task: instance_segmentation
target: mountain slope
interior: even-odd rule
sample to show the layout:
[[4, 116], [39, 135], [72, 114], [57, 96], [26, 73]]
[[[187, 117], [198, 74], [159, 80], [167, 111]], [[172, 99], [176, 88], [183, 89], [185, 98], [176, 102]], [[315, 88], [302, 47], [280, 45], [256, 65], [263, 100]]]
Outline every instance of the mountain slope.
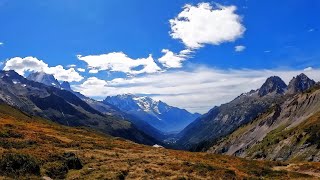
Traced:
[[[54, 84], [57, 84], [57, 88], [58, 87], [63, 90], [66, 90], [72, 93], [96, 110], [103, 114], [113, 116], [119, 118], [117, 119], [127, 120], [134, 124], [137, 128], [138, 129], [146, 134], [159, 141], [163, 141], [166, 137], [163, 133], [153, 127], [146, 122], [126, 113], [123, 112], [119, 109], [111, 104], [105, 103], [100, 102], [85, 96], [82, 94], [78, 92], [73, 91], [70, 86], [69, 82], [64, 81], [61, 84], [51, 75], [43, 73], [34, 73], [29, 75], [33, 81], [42, 83], [43, 82], [47, 82], [46, 84], [49, 86], [54, 86]], [[52, 83], [48, 81], [43, 81], [43, 79], [47, 79], [56, 80]], [[49, 78], [41, 78], [43, 77], [51, 77]]]
[[179, 139], [177, 142], [177, 148], [196, 150], [196, 151], [204, 149], [203, 145], [206, 145], [210, 142], [214, 142], [220, 138], [227, 135], [242, 125], [250, 122], [258, 116], [266, 111], [275, 104], [283, 101], [284, 99], [283, 95], [285, 91], [286, 87], [285, 83], [278, 77], [269, 77], [259, 90], [253, 90], [247, 93], [241, 95], [232, 101], [212, 109], [207, 113], [200, 117], [188, 126], [178, 135]]
[[72, 93], [67, 91], [40, 83], [28, 80], [13, 71], [0, 71], [0, 99], [7, 104], [18, 108], [32, 115], [37, 115], [68, 126], [84, 126], [92, 128], [111, 135], [123, 137], [139, 143], [143, 143], [152, 145], [158, 142], [153, 138], [140, 131], [129, 122], [120, 119], [113, 116], [104, 115], [104, 114], [96, 110]]
[[[320, 161], [320, 143], [319, 139], [320, 123], [320, 86], [318, 85], [303, 93], [294, 96], [294, 97], [287, 99], [284, 103], [273, 108], [267, 113], [264, 114], [251, 123], [240, 128], [214, 146], [208, 151], [212, 152], [244, 157], [273, 160], [312, 161]], [[299, 87], [301, 83], [297, 83]]]
[[69, 82], [65, 81], [60, 84], [59, 81], [57, 81], [53, 75], [47, 74], [43, 72], [35, 72], [28, 75], [27, 79], [30, 80], [41, 83], [46, 85], [51, 86], [58, 88], [62, 90], [66, 90], [73, 93], [74, 94], [91, 106], [93, 108], [102, 113], [110, 115], [115, 115], [119, 114], [118, 110], [114, 107], [110, 105], [104, 104], [98, 101], [97, 101], [85, 96], [78, 92], [73, 91], [70, 86]]
[[116, 107], [122, 111], [144, 121], [163, 132], [173, 132], [180, 131], [199, 116], [199, 114], [192, 114], [185, 110], [170, 106], [165, 103], [160, 101], [156, 101], [148, 97], [141, 97], [130, 94], [125, 94], [127, 95], [110, 96], [106, 98], [103, 102], [106, 104], [110, 104]]
[[219, 179], [293, 179], [298, 178], [311, 179], [316, 177], [307, 174], [311, 170], [315, 173], [320, 170], [320, 165], [315, 163], [301, 163], [296, 167], [307, 172], [293, 172], [285, 170], [277, 171], [278, 168], [286, 168], [286, 163], [247, 160], [239, 158], [226, 156], [203, 153], [194, 153], [156, 148], [137, 144], [121, 139], [112, 137], [83, 128], [74, 128], [63, 126], [41, 118], [29, 115], [23, 112], [6, 105], [0, 105], [0, 179], [88, 179], [211, 179], [215, 177]]

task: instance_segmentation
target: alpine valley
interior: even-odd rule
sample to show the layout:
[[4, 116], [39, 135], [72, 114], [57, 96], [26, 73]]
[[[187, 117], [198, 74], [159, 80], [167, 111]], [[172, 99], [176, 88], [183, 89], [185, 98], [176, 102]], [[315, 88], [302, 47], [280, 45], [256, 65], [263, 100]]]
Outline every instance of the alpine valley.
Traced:
[[[257, 163], [255, 159], [265, 160], [269, 169], [271, 174], [266, 173], [265, 176], [269, 178], [279, 178], [279, 168], [285, 177], [310, 178], [319, 176], [320, 165], [311, 162], [320, 160], [320, 138], [319, 134], [320, 126], [320, 85], [303, 74], [294, 77], [287, 86], [281, 78], [274, 76], [268, 78], [260, 88], [240, 95], [230, 102], [217, 107], [213, 107], [209, 112], [203, 115], [191, 113], [183, 109], [170, 106], [161, 101], [156, 101], [151, 98], [128, 94], [106, 97], [102, 102], [92, 99], [72, 90], [68, 82], [59, 82], [53, 75], [42, 72], [35, 72], [30, 74], [25, 78], [14, 71], [0, 71], [0, 95], [3, 124], [0, 136], [3, 140], [0, 146], [3, 152], [12, 152], [13, 148], [19, 153], [36, 147], [40, 145], [38, 140], [24, 142], [18, 138], [30, 135], [24, 129], [30, 126], [37, 126], [53, 133], [61, 134], [59, 125], [50, 125], [49, 121], [63, 125], [69, 131], [79, 131], [70, 127], [81, 127], [89, 130], [80, 130], [89, 137], [98, 137], [96, 133], [127, 139], [137, 143], [154, 146], [153, 148], [162, 147], [185, 150], [206, 152], [206, 157], [210, 154], [222, 154], [236, 156], [248, 159], [248, 163]], [[211, 173], [220, 172], [223, 177], [262, 177], [262, 174], [252, 174], [246, 170], [232, 170], [226, 174], [225, 169], [230, 171], [233, 167], [215, 167], [204, 161], [203, 167], [206, 171], [203, 177], [209, 177]], [[49, 177], [73, 177], [77, 175], [55, 173], [51, 174], [46, 171], [52, 171], [45, 162], [52, 163], [48, 158], [38, 165]], [[83, 147], [85, 143], [72, 138], [63, 132], [63, 136], [55, 135], [59, 142], [71, 143], [80, 143], [79, 147]], [[77, 169], [82, 169], [83, 163], [92, 166], [92, 160], [86, 160], [85, 153], [72, 147], [72, 151], [81, 156], [81, 167]], [[218, 163], [220, 157], [227, 159], [223, 161], [244, 161], [236, 158], [215, 155], [211, 163]], [[126, 146], [133, 148], [143, 147], [141, 154], [152, 150], [146, 146], [139, 146], [125, 141]], [[131, 170], [125, 170], [117, 171], [116, 176], [135, 176], [136, 171], [130, 175], [126, 174]], [[153, 154], [166, 153], [175, 153], [175, 151], [160, 149], [153, 152]], [[188, 177], [200, 178], [197, 174], [190, 173], [184, 174]], [[200, 158], [204, 154], [194, 153], [195, 158]], [[41, 118], [48, 119], [44, 121], [32, 120]], [[22, 123], [19, 127], [12, 120]], [[0, 169], [4, 168], [2, 162], [0, 162]], [[171, 163], [177, 163], [182, 160], [176, 160]], [[91, 147], [96, 151], [97, 145]], [[111, 140], [99, 139], [102, 142]], [[173, 176], [178, 176], [174, 173], [168, 173]], [[41, 136], [49, 136], [48, 132]], [[263, 172], [258, 165], [257, 170]], [[300, 167], [308, 166], [307, 170]], [[36, 128], [34, 132], [41, 133]], [[14, 177], [9, 172], [8, 177]], [[53, 148], [59, 146], [53, 144]], [[274, 165], [272, 161], [278, 162]], [[110, 173], [114, 173], [113, 169]]]
[[139, 1], [135, 0], [15, 0], [0, 0], [0, 180], [292, 180], [320, 179], [320, 0], [300, 1], [280, 0], [218, 0], [214, 1], [176, 0]]

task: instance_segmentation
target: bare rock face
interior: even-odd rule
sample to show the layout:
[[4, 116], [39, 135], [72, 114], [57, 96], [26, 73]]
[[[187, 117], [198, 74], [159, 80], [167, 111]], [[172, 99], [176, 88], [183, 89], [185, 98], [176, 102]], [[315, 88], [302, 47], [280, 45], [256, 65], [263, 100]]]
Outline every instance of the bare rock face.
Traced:
[[27, 78], [29, 80], [30, 80], [41, 83], [46, 85], [51, 86], [58, 88], [61, 88], [61, 86], [57, 79], [55, 79], [55, 77], [51, 74], [47, 74], [43, 72], [33, 72], [35, 73], [31, 73]]
[[309, 79], [306, 75], [302, 73], [302, 74], [299, 75], [293, 78], [290, 82], [288, 86], [288, 94], [293, 94], [297, 93], [302, 92], [310, 88], [316, 84], [317, 83], [313, 80]]
[[61, 83], [61, 88], [65, 90], [72, 91], [71, 87], [70, 86], [69, 82], [65, 81]]

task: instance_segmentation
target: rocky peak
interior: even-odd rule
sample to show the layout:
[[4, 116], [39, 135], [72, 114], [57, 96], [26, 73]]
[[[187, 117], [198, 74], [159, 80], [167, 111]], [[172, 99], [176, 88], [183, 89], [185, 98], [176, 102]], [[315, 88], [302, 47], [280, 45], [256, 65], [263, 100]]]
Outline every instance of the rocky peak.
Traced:
[[56, 78], [55, 80], [55, 77], [51, 74], [47, 74], [44, 72], [33, 72], [35, 73], [31, 73], [27, 78], [29, 80], [31, 80], [37, 82], [42, 83], [49, 86], [53, 86], [57, 88], [61, 88], [60, 84]]
[[15, 83], [19, 82], [23, 81], [24, 78], [16, 72], [13, 70], [9, 70], [7, 71], [0, 71], [0, 78], [4, 81], [8, 83], [12, 83], [17, 84]]
[[68, 91], [72, 91], [71, 87], [70, 86], [69, 82], [65, 81], [61, 83], [61, 88]]
[[261, 87], [259, 90], [258, 95], [261, 97], [272, 93], [279, 94], [284, 94], [285, 90], [286, 90], [287, 86], [283, 80], [280, 77], [276, 76], [271, 76], [273, 77], [269, 77], [266, 81]]
[[12, 78], [16, 79], [14, 78], [21, 78], [21, 75], [20, 75], [16, 72], [14, 70], [10, 70], [6, 71], [1, 70], [0, 73], [2, 79], [4, 76], [9, 77], [12, 79]]
[[293, 78], [290, 82], [288, 86], [288, 92], [289, 94], [293, 94], [297, 93], [302, 92], [310, 88], [316, 84], [316, 82], [314, 80], [310, 79], [303, 73]]

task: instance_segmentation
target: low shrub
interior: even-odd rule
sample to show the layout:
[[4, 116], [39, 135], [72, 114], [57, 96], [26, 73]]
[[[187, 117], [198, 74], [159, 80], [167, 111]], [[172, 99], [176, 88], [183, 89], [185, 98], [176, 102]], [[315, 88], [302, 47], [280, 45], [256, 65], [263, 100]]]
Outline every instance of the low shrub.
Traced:
[[38, 144], [36, 143], [38, 142], [30, 140], [24, 141], [16, 141], [4, 139], [1, 139], [0, 142], [0, 147], [7, 149], [13, 149], [11, 148], [20, 149], [31, 147], [34, 145]]
[[77, 170], [82, 169], [83, 166], [81, 161], [74, 153], [70, 152], [67, 152], [63, 154], [63, 157], [66, 164], [69, 170], [70, 169], [75, 169]]
[[51, 162], [49, 163], [48, 163], [43, 166], [44, 170], [44, 173], [51, 178], [56, 179], [65, 179], [66, 176], [68, 172], [68, 168], [66, 164], [62, 162]]
[[0, 161], [0, 170], [1, 174], [9, 176], [14, 176], [14, 177], [18, 176], [33, 175], [40, 175], [40, 167], [38, 161], [33, 157], [29, 155], [12, 153], [2, 155]]
[[4, 129], [5, 130], [1, 130], [0, 133], [0, 137], [3, 138], [23, 138], [23, 134], [18, 133], [12, 130]]
[[213, 171], [217, 169], [217, 168], [214, 167], [210, 165], [199, 163], [198, 163], [193, 166], [194, 170], [195, 168], [196, 170], [204, 173], [204, 172]]
[[43, 167], [44, 171], [45, 174], [51, 178], [56, 179], [64, 179], [66, 176], [69, 170], [73, 169], [80, 170], [78, 169], [82, 169], [83, 166], [81, 161], [74, 153], [70, 152], [65, 152], [65, 153], [58, 155], [51, 155], [50, 160], [50, 162], [45, 164]]

